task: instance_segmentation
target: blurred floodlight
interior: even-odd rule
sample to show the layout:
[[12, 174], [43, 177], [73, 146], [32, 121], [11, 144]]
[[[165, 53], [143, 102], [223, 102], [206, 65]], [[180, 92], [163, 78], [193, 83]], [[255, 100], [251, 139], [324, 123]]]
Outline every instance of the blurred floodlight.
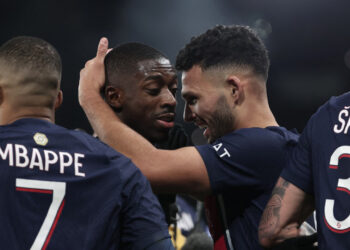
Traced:
[[258, 34], [262, 39], [267, 39], [268, 37], [271, 33], [272, 32], [272, 28], [271, 24], [267, 21], [263, 19], [258, 19], [254, 22], [253, 27], [253, 28]]

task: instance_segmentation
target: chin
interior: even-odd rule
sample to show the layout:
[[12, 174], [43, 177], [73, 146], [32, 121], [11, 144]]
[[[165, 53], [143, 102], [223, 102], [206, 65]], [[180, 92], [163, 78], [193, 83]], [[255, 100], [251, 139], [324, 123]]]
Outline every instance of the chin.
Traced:
[[169, 135], [168, 137], [168, 132], [164, 133], [159, 133], [155, 135], [155, 134], [150, 136], [149, 139], [150, 142], [154, 143], [158, 143], [165, 142], [167, 139], [168, 141]]

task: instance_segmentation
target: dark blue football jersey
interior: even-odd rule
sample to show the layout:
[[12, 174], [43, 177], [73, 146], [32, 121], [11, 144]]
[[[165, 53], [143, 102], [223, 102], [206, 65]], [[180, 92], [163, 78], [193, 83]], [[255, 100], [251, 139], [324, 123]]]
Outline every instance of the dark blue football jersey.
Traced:
[[198, 146], [197, 148], [205, 163], [209, 177], [211, 189], [214, 195], [206, 198], [205, 202], [207, 210], [208, 223], [214, 240], [215, 250], [234, 249], [251, 249], [256, 250], [261, 248], [258, 241], [258, 227], [260, 218], [274, 186], [286, 161], [288, 152], [290, 147], [295, 145], [298, 139], [298, 135], [281, 127], [268, 127], [266, 128], [250, 128], [240, 129], [225, 136], [219, 139], [211, 145]]
[[46, 121], [37, 119], [20, 119], [9, 125], [0, 127], [0, 249], [80, 249], [143, 249], [160, 240], [170, 238], [162, 211], [158, 201], [152, 193], [149, 183], [146, 179], [130, 160], [96, 139], [82, 132], [69, 130]]
[[302, 189], [307, 193], [314, 195], [317, 214], [317, 230], [319, 234], [318, 241], [320, 249], [350, 249], [350, 158], [350, 135], [349, 131], [350, 125], [350, 92], [337, 97], [332, 97], [327, 103], [320, 107], [316, 113], [311, 117], [301, 136], [297, 147], [294, 149], [288, 162], [287, 168], [283, 170], [282, 177]]

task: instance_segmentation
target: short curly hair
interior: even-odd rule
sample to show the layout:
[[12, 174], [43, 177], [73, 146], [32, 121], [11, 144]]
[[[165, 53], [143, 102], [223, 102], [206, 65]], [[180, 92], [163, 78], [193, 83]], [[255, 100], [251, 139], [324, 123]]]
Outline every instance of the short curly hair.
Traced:
[[247, 26], [234, 25], [230, 26], [219, 25], [194, 38], [178, 53], [176, 60], [176, 69], [182, 71], [187, 71], [195, 65], [199, 65], [204, 70], [212, 67], [233, 65], [238, 66], [248, 66], [258, 75], [262, 75], [266, 81], [268, 75], [269, 61], [267, 50], [262, 41], [254, 31]]

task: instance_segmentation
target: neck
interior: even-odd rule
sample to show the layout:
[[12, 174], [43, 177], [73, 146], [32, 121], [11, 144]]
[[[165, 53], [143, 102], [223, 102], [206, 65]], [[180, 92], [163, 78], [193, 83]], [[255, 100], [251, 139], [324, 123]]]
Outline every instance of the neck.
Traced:
[[24, 118], [33, 118], [45, 120], [54, 123], [55, 121], [54, 111], [52, 109], [43, 107], [32, 107], [10, 108], [2, 107], [0, 113], [0, 125], [4, 125], [12, 123], [16, 121], [17, 120]]
[[255, 127], [264, 128], [271, 126], [279, 126], [268, 104], [267, 99], [262, 102], [254, 102], [246, 104], [246, 106], [241, 110], [240, 115], [237, 119], [235, 129]]
[[247, 77], [243, 79], [244, 91], [244, 99], [241, 104], [237, 108], [237, 120], [236, 125], [234, 129], [255, 127], [264, 128], [271, 126], [279, 126], [269, 106], [266, 87], [266, 83], [260, 79], [255, 77]]

